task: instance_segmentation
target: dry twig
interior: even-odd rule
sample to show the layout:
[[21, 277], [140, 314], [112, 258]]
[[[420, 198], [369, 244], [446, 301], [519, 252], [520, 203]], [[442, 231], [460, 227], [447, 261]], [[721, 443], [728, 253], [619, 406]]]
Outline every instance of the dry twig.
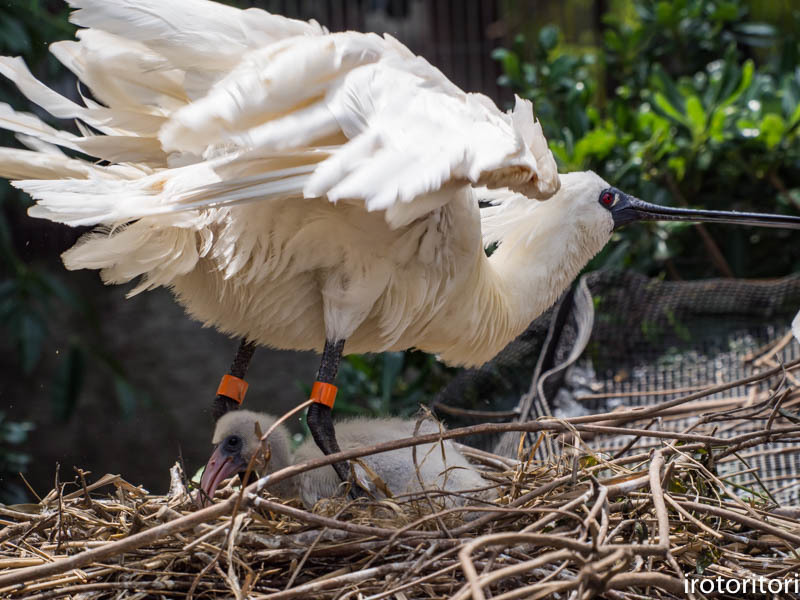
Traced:
[[[91, 484], [80, 470], [79, 491], [65, 495], [59, 482], [32, 513], [0, 506], [0, 598], [50, 600], [72, 596], [88, 600], [138, 593], [161, 597], [289, 599], [294, 598], [486, 598], [545, 598], [557, 593], [577, 599], [683, 598], [683, 574], [693, 572], [700, 556], [720, 556], [707, 570], [727, 576], [780, 577], [800, 564], [796, 508], [775, 506], [769, 495], [752, 495], [748, 502], [734, 495], [747, 487], [714, 470], [727, 460], [745, 464], [736, 477], [745, 477], [754, 470], [747, 462], [766, 452], [758, 447], [771, 442], [777, 452], [799, 452], [800, 426], [782, 413], [796, 397], [789, 377], [767, 399], [760, 397], [743, 412], [738, 404], [715, 400], [714, 408], [731, 428], [713, 430], [714, 414], [693, 430], [666, 431], [663, 420], [712, 393], [761, 382], [799, 367], [799, 361], [737, 382], [725, 383], [644, 409], [586, 417], [515, 424], [485, 424], [357, 449], [295, 465], [265, 477], [205, 509], [195, 511], [175, 471], [171, 495], [153, 496], [115, 476], [106, 476]], [[574, 448], [587, 448], [584, 437], [626, 436], [634, 441], [616, 458], [591, 449], [584, 462], [576, 450], [574, 472], [568, 473], [557, 464], [534, 460], [531, 448], [520, 453], [521, 461], [477, 451], [470, 454], [487, 468], [500, 493], [497, 502], [442, 509], [433, 493], [423, 501], [393, 497], [390, 503], [343, 500], [311, 511], [263, 495], [265, 487], [309, 469], [382, 451], [484, 432], [538, 432], [538, 441], [567, 432]], [[764, 428], [737, 434], [736, 423], [745, 415]], [[657, 428], [624, 427], [658, 417]], [[100, 493], [108, 485], [116, 487], [112, 495]], [[776, 482], [758, 479], [763, 488]]]

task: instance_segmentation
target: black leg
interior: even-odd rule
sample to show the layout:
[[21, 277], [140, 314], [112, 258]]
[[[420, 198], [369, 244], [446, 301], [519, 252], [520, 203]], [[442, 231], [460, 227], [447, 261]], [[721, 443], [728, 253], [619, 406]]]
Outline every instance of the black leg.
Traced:
[[[307, 414], [307, 423], [317, 445], [326, 456], [340, 451], [336, 437], [331, 415], [331, 407], [315, 401], [309, 408]], [[337, 373], [345, 341], [341, 340], [333, 342], [327, 340], [322, 354], [320, 367], [317, 374], [317, 381], [322, 383], [333, 384]], [[350, 471], [347, 463], [336, 463], [332, 465], [342, 481], [346, 482], [350, 480]]]
[[[251, 359], [256, 348], [255, 344], [243, 338], [242, 339], [234, 359], [229, 370], [229, 374], [240, 379], [244, 379]], [[241, 407], [236, 400], [224, 395], [218, 394], [213, 401], [212, 410], [212, 414], [215, 421], [228, 412], [233, 410], [237, 410]]]
[[[313, 438], [323, 454], [328, 455], [336, 453], [340, 451], [335, 435], [335, 432], [331, 416], [331, 410], [328, 406], [318, 403], [314, 403], [308, 408], [307, 415], [307, 422]], [[343, 482], [349, 481], [350, 472], [347, 463], [339, 462], [332, 465]]]
[[322, 355], [320, 367], [317, 374], [317, 381], [332, 384], [335, 380], [338, 371], [339, 365], [343, 351], [345, 340], [341, 340], [332, 342], [326, 340]]

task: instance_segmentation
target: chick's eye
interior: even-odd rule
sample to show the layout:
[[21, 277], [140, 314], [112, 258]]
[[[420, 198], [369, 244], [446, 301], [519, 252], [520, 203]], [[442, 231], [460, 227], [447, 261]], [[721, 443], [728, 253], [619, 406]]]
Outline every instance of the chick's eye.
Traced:
[[614, 197], [612, 193], [607, 191], [602, 194], [600, 198], [600, 202], [603, 206], [607, 207], [611, 207], [614, 202]]
[[233, 450], [237, 449], [241, 444], [241, 438], [237, 436], [233, 435], [226, 438], [225, 443], [226, 448]]

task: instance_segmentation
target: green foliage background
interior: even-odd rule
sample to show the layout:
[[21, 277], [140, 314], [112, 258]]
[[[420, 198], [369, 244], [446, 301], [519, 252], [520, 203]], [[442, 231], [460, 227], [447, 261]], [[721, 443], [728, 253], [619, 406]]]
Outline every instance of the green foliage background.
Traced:
[[[626, 192], [659, 204], [696, 206], [715, 209], [797, 213], [800, 199], [800, 12], [790, 3], [773, 3], [772, 17], [781, 21], [782, 27], [750, 20], [749, 4], [741, 0], [682, 0], [657, 2], [640, 0], [622, 3], [603, 18], [602, 44], [597, 48], [567, 44], [555, 26], [542, 26], [533, 40], [519, 35], [509, 47], [496, 50], [493, 56], [503, 64], [505, 85], [532, 101], [562, 171], [591, 169]], [[795, 233], [788, 231], [661, 223], [621, 231], [590, 267], [628, 267], [653, 275], [668, 274], [674, 279], [716, 276], [761, 277], [785, 275], [797, 270], [800, 254]]]
[[[611, 0], [600, 27], [578, 39], [567, 39], [556, 26], [518, 19], [518, 2], [506, 2], [508, 29], [524, 32], [493, 53], [504, 69], [503, 83], [532, 101], [562, 170], [592, 169], [619, 188], [652, 202], [722, 209], [796, 213], [800, 205], [800, 8], [794, 1], [767, 2], [736, 0]], [[78, 400], [88, 365], [112, 382], [121, 414], [132, 412], [139, 398], [122, 365], [104, 351], [90, 299], [55, 279], [41, 263], [24, 259], [8, 222], [19, 217], [29, 201], [0, 181], [0, 353], [15, 356], [23, 377], [52, 377], [52, 411], [66, 419]], [[699, 228], [671, 222], [624, 229], [588, 268], [623, 267], [672, 278], [720, 276], [755, 277], [782, 276], [797, 270], [800, 259], [797, 233], [743, 228]], [[411, 412], [445, 383], [452, 372], [423, 353], [389, 353], [379, 356], [347, 356], [340, 370], [338, 412]], [[61, 0], [0, 0], [0, 54], [22, 55], [35, 74], [52, 85], [73, 85], [46, 49], [50, 41], [74, 36]], [[48, 337], [48, 323], [54, 311], [72, 313], [84, 326], [74, 334], [59, 372], [44, 374], [36, 370]], [[25, 467], [26, 456], [17, 449], [26, 441], [31, 423], [9, 423], [0, 413], [0, 484]], [[32, 109], [5, 81], [0, 87], [0, 100], [22, 110]], [[569, 0], [564, 4], [568, 17], [596, 6], [599, 0]], [[0, 145], [14, 144], [12, 137], [0, 132]], [[14, 495], [11, 485], [1, 485], [6, 500]], [[536, 6], [562, 7], [560, 2], [542, 2]]]

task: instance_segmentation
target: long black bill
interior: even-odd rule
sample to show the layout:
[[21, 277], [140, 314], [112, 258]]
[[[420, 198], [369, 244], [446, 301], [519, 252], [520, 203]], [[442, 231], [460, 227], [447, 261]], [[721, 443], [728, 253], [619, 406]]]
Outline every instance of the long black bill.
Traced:
[[800, 229], [800, 217], [796, 216], [728, 211], [701, 210], [667, 207], [648, 203], [618, 191], [614, 203], [610, 208], [614, 221], [614, 230], [636, 221], [672, 221], [721, 223], [779, 228]]

